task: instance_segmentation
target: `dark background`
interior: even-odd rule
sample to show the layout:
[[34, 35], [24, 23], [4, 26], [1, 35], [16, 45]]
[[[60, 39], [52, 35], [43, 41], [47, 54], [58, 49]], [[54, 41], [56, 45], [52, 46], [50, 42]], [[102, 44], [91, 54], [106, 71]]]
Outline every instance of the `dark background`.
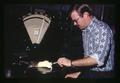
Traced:
[[[82, 39], [81, 32], [78, 28], [75, 27], [71, 21], [68, 16], [68, 12], [72, 5], [70, 4], [51, 4], [53, 5], [47, 4], [7, 4], [3, 6], [4, 10], [4, 16], [3, 14], [4, 22], [4, 66], [4, 73], [7, 73], [9, 69], [10, 71], [13, 70], [12, 72], [14, 72], [13, 63], [15, 62], [16, 64], [18, 59], [18, 61], [20, 60], [19, 58], [20, 56], [24, 57], [21, 59], [29, 62], [30, 61], [48, 60], [53, 62], [56, 61], [57, 61], [58, 58], [62, 56], [65, 56], [71, 59], [74, 59], [78, 57], [84, 57], [82, 56], [83, 54]], [[45, 10], [52, 19], [52, 21], [48, 29], [43, 38], [42, 42], [38, 45], [33, 45], [31, 42], [24, 25], [22, 20], [22, 16], [28, 14], [26, 13], [32, 12], [37, 9], [41, 9]], [[115, 5], [113, 4], [91, 4], [91, 6], [93, 9], [95, 15], [99, 20], [103, 20], [104, 22], [108, 23], [114, 32], [115, 34]], [[16, 78], [17, 77], [21, 78], [23, 74], [21, 76], [20, 73], [15, 73], [19, 71], [23, 72], [22, 70], [17, 67], [16, 68], [15, 70], [19, 70], [14, 73], [13, 73], [12, 77]], [[103, 19], [101, 18], [102, 16], [102, 11], [103, 13]]]

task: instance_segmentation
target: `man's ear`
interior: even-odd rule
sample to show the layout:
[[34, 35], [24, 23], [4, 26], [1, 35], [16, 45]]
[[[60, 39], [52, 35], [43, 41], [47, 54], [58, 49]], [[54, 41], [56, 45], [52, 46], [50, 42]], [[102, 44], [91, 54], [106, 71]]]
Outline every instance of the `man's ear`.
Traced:
[[83, 14], [83, 18], [84, 16], [85, 18], [89, 16], [89, 13], [88, 12], [84, 12]]

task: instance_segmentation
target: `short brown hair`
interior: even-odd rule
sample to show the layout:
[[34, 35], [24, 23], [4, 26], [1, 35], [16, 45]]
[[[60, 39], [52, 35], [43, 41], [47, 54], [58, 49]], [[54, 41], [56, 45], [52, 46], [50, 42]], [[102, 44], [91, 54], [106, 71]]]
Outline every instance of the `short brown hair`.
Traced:
[[72, 9], [72, 11], [76, 10], [80, 16], [83, 16], [84, 12], [88, 12], [90, 14], [88, 15], [93, 15], [93, 12], [91, 7], [87, 4], [75, 4]]

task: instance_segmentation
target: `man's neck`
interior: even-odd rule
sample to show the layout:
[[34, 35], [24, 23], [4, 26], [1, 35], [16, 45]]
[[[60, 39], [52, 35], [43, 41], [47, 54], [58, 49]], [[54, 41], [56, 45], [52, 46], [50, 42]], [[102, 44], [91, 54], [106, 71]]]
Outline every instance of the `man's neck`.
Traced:
[[91, 22], [93, 18], [93, 16], [90, 16], [88, 19], [87, 23], [86, 21], [86, 27], [88, 27]]

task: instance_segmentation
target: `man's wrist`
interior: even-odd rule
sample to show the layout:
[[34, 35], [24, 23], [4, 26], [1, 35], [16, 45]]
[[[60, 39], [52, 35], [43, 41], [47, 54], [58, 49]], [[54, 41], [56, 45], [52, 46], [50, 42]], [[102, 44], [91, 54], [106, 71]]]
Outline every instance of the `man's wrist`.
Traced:
[[71, 61], [71, 67], [73, 67], [72, 60]]

